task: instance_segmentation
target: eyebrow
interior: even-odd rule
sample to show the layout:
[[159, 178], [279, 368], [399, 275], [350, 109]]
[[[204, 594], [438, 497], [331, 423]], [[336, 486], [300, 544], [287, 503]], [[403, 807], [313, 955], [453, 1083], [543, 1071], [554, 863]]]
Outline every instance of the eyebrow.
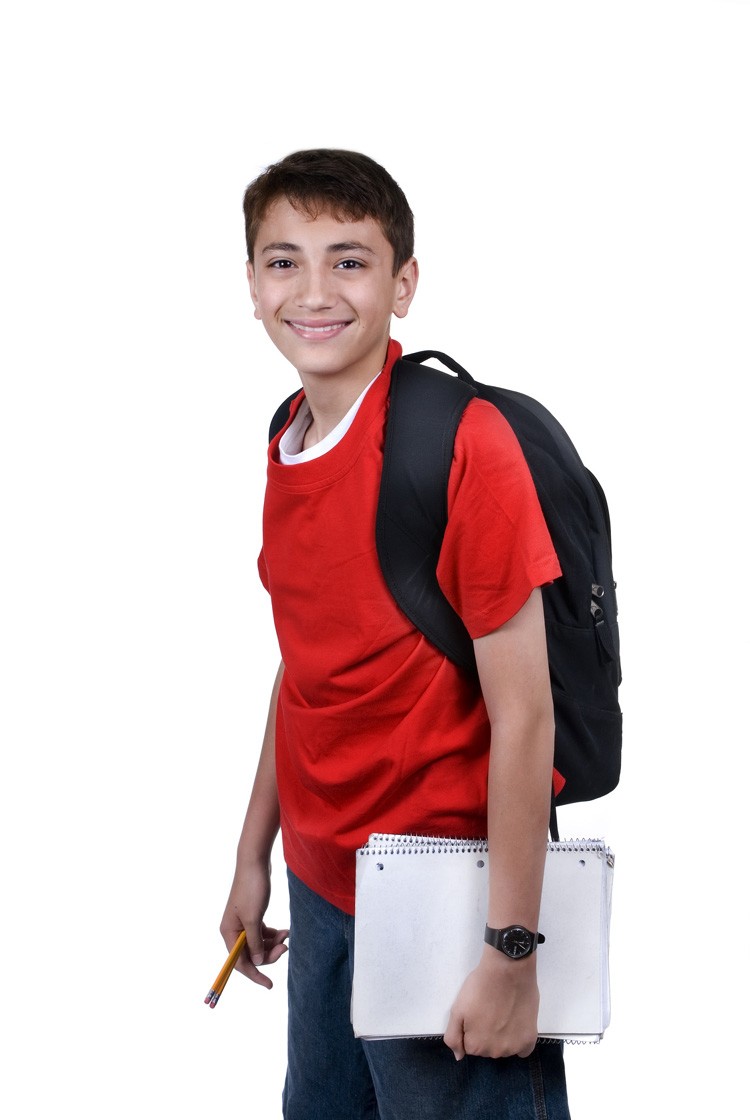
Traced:
[[273, 242], [265, 246], [262, 251], [263, 253], [280, 251], [281, 252], [301, 252], [301, 247], [292, 243], [284, 242]]
[[335, 253], [353, 251], [359, 251], [375, 255], [375, 251], [370, 247], [363, 243], [358, 241], [346, 241], [333, 244], [328, 246], [328, 252]]
[[[375, 255], [375, 251], [370, 247], [363, 243], [358, 241], [345, 241], [328, 245], [326, 249], [328, 253], [334, 254], [342, 252], [357, 251]], [[262, 253], [275, 252], [300, 253], [304, 252], [303, 248], [297, 244], [286, 242], [271, 242], [262, 249]]]

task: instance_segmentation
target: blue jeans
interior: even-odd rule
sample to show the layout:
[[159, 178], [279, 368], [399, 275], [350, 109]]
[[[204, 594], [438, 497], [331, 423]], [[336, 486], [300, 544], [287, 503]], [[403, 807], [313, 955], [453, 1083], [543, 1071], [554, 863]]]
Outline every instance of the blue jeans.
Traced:
[[458, 1062], [441, 1039], [365, 1041], [354, 1038], [350, 1020], [351, 983], [353, 963], [354, 919], [318, 896], [289, 871], [290, 927], [288, 966], [288, 1067], [283, 1096], [284, 1120], [570, 1120], [561, 1043], [540, 1043], [529, 1058], [492, 1059], [469, 1056]]

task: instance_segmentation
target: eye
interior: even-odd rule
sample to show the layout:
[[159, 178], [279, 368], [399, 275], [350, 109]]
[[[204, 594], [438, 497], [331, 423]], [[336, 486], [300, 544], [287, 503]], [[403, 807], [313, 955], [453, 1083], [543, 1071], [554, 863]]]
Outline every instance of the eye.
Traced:
[[273, 269], [284, 270], [294, 267], [294, 262], [288, 259], [283, 258], [281, 259], [273, 260], [269, 262], [268, 267]]
[[353, 259], [346, 259], [337, 263], [336, 268], [344, 270], [355, 270], [364, 267], [363, 262]]

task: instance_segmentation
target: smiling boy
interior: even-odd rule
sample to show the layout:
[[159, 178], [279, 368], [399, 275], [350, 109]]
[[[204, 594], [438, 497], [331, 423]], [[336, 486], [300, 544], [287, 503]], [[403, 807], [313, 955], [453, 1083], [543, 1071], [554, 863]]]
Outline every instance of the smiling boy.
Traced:
[[238, 968], [259, 985], [272, 986], [258, 967], [280, 959], [288, 932], [263, 923], [271, 892], [270, 852], [280, 826], [288, 869], [290, 908], [288, 1068], [283, 1098], [285, 1120], [476, 1120], [523, 1117], [568, 1118], [561, 1046], [536, 1043], [537, 992], [534, 954], [515, 961], [488, 943], [455, 1002], [444, 1040], [362, 1041], [354, 1037], [349, 1020], [356, 850], [375, 831], [489, 838], [492, 856], [488, 926], [537, 928], [552, 776], [553, 721], [540, 587], [560, 573], [528, 470], [510, 428], [492, 405], [472, 400], [459, 426], [449, 488], [449, 519], [437, 574], [442, 588], [474, 639], [479, 682], [448, 661], [403, 615], [386, 589], [375, 551], [375, 520], [391, 370], [402, 350], [390, 337], [391, 318], [406, 316], [418, 283], [411, 212], [401, 189], [382, 167], [359, 153], [317, 150], [291, 154], [249, 185], [245, 197], [249, 287], [256, 314], [275, 345], [299, 373], [302, 388], [285, 427], [270, 444], [259, 572], [271, 599], [282, 659], [272, 695], [267, 728], [238, 851], [236, 871], [221, 928], [228, 947], [244, 927], [249, 947]]

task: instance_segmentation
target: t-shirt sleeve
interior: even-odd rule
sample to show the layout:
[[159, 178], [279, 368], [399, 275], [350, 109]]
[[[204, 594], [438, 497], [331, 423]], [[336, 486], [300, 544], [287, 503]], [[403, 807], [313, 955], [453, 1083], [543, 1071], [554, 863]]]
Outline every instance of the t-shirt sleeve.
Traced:
[[458, 427], [448, 489], [448, 522], [437, 570], [438, 580], [442, 590], [463, 621], [473, 639], [484, 636], [507, 622], [524, 604], [534, 588], [552, 582], [561, 572], [525, 458], [510, 425], [492, 403], [477, 400], [470, 402]]

